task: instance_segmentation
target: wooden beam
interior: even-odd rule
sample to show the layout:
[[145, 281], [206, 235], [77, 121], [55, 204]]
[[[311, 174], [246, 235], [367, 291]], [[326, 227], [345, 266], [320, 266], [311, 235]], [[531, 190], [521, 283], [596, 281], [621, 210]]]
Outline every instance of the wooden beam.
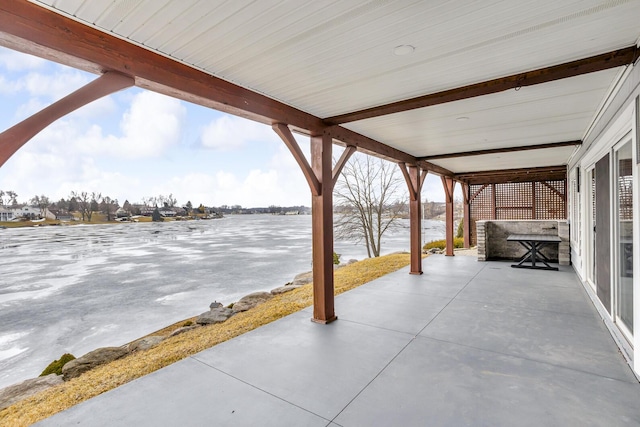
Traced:
[[334, 188], [336, 184], [341, 172], [349, 158], [355, 153], [356, 149], [354, 146], [349, 145], [345, 149], [342, 154], [334, 166], [332, 174], [332, 185]]
[[36, 135], [52, 123], [70, 113], [100, 98], [134, 85], [134, 81], [131, 77], [115, 72], [107, 72], [98, 78], [42, 110], [10, 128], [0, 134], [0, 167], [4, 164], [15, 152]]
[[0, 1], [0, 45], [92, 72], [112, 70], [135, 77], [138, 86], [211, 108], [268, 124], [285, 123], [306, 129], [320, 131], [325, 126], [318, 118], [257, 93], [213, 76], [112, 35], [98, 30], [29, 2], [20, 0]]
[[336, 125], [421, 108], [500, 92], [511, 89], [517, 89], [521, 87], [539, 84], [622, 66], [633, 64], [640, 57], [640, 51], [636, 45], [625, 48], [561, 64], [525, 72], [465, 86], [366, 109], [336, 116], [325, 118], [324, 122], [328, 125]]
[[[79, 69], [98, 74], [108, 71], [116, 71], [135, 78], [135, 84], [139, 87], [269, 125], [286, 122], [293, 130], [309, 135], [323, 133], [326, 126], [320, 118], [263, 95], [198, 70], [173, 59], [96, 29], [27, 1], [19, 0], [5, 0], [0, 3], [0, 46], [30, 54]], [[414, 157], [370, 138], [363, 139], [361, 135], [344, 128], [333, 128], [336, 138], [348, 145], [353, 145], [375, 156], [398, 162], [416, 162]]]
[[453, 177], [455, 174], [451, 171], [445, 168], [424, 160], [416, 160], [416, 164], [422, 169], [442, 177], [443, 176]]
[[321, 187], [317, 177], [300, 148], [292, 133], [287, 125], [280, 123], [272, 124], [272, 129], [277, 133], [294, 156], [294, 158], [302, 170], [311, 190], [313, 196], [321, 195]]
[[569, 146], [574, 146], [583, 144], [581, 140], [575, 140], [573, 141], [568, 141], [542, 144], [525, 146], [490, 149], [462, 152], [432, 155], [418, 158], [420, 160], [430, 160], [450, 158], [454, 158], [483, 155], [523, 151], [555, 148]]
[[448, 176], [453, 177], [454, 173], [447, 169], [426, 161], [420, 161], [413, 156], [392, 147], [383, 144], [375, 140], [345, 128], [338, 126], [332, 126], [326, 129], [333, 139], [340, 141], [347, 145], [354, 145], [360, 151], [397, 163], [415, 164], [422, 169], [439, 176]]
[[337, 126], [328, 127], [326, 131], [334, 139], [342, 142], [347, 145], [352, 145], [360, 151], [394, 162], [415, 163], [416, 159], [415, 157], [389, 146], [382, 147], [380, 142], [345, 128]]
[[523, 182], [566, 179], [566, 165], [561, 165], [557, 166], [528, 168], [512, 169], [485, 171], [467, 172], [455, 174], [455, 178], [459, 181], [471, 184], [488, 184], [512, 182]]

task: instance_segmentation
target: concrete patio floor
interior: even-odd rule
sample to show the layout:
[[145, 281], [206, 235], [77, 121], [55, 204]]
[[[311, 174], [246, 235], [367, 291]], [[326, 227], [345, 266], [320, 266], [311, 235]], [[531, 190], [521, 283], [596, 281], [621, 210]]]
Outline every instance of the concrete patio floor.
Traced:
[[406, 268], [336, 297], [337, 322], [325, 326], [310, 322], [310, 308], [260, 328], [83, 403], [37, 424], [41, 426], [87, 425], [92, 426], [433, 426], [597, 426], [640, 425], [640, 385], [621, 355], [571, 267], [561, 267], [560, 272], [513, 269], [505, 262], [479, 262], [468, 256], [447, 257], [435, 255], [424, 260], [424, 275], [411, 277]]

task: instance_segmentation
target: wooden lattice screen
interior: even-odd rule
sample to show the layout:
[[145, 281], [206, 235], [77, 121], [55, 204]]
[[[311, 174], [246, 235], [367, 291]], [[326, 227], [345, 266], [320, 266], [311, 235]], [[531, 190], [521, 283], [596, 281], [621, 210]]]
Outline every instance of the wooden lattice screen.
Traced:
[[519, 182], [488, 184], [470, 184], [469, 189], [469, 195], [471, 215], [471, 244], [476, 245], [476, 237], [475, 222], [479, 220], [507, 220], [556, 219], [567, 219], [567, 199], [566, 180], [552, 180], [529, 182]]

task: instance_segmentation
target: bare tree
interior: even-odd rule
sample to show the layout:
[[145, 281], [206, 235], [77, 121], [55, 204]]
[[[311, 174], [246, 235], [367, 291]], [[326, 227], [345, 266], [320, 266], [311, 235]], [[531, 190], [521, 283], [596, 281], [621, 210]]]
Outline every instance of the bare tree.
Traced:
[[[88, 192], [78, 192], [72, 191], [69, 198], [75, 200], [78, 209], [82, 215], [82, 221], [85, 221], [87, 215], [90, 211], [90, 207], [91, 201]], [[90, 221], [90, 216], [89, 219]]]
[[97, 204], [97, 200], [101, 200], [101, 194], [94, 192], [90, 194], [86, 192], [72, 192], [69, 198], [73, 198], [76, 201], [78, 208], [82, 215], [82, 220], [85, 221], [85, 219], [90, 222], [92, 218], [92, 216], [94, 209]]
[[355, 153], [344, 167], [334, 190], [337, 217], [334, 226], [336, 237], [350, 239], [365, 243], [369, 257], [379, 257], [381, 250], [381, 239], [384, 233], [398, 225], [397, 221], [405, 208], [403, 187], [404, 183], [398, 172], [397, 165], [371, 156]]
[[18, 195], [14, 191], [8, 190], [10, 191], [6, 191], [0, 190], [0, 205], [11, 206], [16, 205], [17, 203], [17, 199]]
[[169, 196], [168, 195], [165, 199], [163, 196], [159, 196], [162, 198], [163, 204], [167, 207], [175, 207], [177, 203], [177, 199], [174, 197], [172, 193], [170, 193]]
[[30, 200], [30, 204], [34, 205], [39, 207], [40, 211], [40, 217], [42, 218], [46, 218], [46, 212], [51, 203], [48, 197], [44, 195], [40, 196], [36, 195], [31, 199]]
[[100, 202], [100, 211], [106, 215], [107, 221], [111, 221], [114, 219], [116, 211], [118, 210], [118, 204], [117, 200], [113, 200], [108, 196], [103, 196]]

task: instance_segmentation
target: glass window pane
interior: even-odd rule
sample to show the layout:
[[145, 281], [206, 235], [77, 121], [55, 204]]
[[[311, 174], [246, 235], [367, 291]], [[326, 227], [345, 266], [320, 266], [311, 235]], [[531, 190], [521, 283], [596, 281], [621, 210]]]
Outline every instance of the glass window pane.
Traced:
[[617, 267], [617, 286], [618, 290], [617, 301], [617, 311], [618, 317], [628, 330], [633, 334], [633, 186], [632, 163], [632, 148], [631, 143], [626, 143], [616, 154], [616, 171], [617, 183], [616, 206], [617, 214], [616, 218], [618, 222], [617, 227], [618, 258]]

